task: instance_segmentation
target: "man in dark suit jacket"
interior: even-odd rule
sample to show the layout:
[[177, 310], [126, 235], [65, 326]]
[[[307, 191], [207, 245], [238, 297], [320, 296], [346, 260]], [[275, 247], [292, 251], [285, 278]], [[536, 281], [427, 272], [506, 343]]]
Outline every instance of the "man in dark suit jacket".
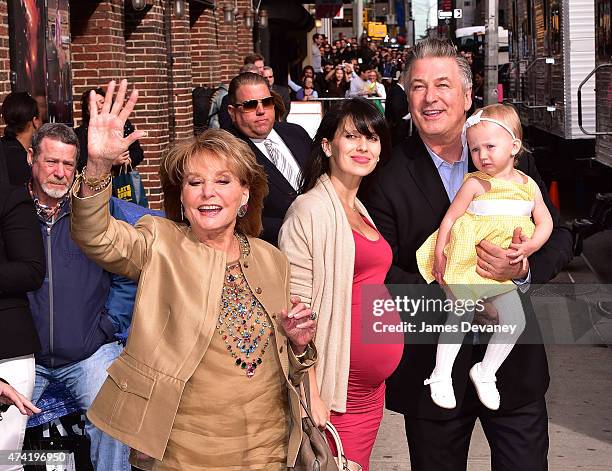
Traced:
[[[480, 419], [491, 448], [492, 470], [543, 471], [547, 469], [548, 438], [545, 396], [549, 381], [547, 361], [543, 345], [520, 344], [520, 339], [497, 373], [497, 384], [501, 397], [500, 410], [492, 411], [480, 404], [468, 376], [470, 367], [482, 359], [486, 345], [463, 344], [455, 362], [452, 376], [457, 402], [456, 409], [442, 409], [431, 401], [429, 386], [422, 384], [434, 368], [437, 342], [426, 345], [406, 343], [402, 360], [397, 370], [387, 381], [387, 407], [404, 415], [412, 471], [466, 471], [470, 437], [476, 420]], [[436, 230], [462, 182], [464, 173], [470, 170], [467, 146], [461, 141], [465, 114], [471, 104], [471, 76], [468, 64], [457, 55], [452, 45], [439, 40], [425, 40], [415, 47], [407, 84], [411, 115], [419, 134], [395, 147], [392, 159], [373, 180], [365, 202], [378, 228], [393, 249], [393, 264], [387, 276], [387, 283], [417, 284], [424, 282], [417, 268], [416, 251], [429, 235]], [[558, 213], [552, 205], [531, 156], [523, 156], [518, 167], [537, 182], [555, 222], [553, 233], [542, 249], [530, 257], [528, 270], [508, 264], [507, 251], [484, 240], [477, 246], [478, 258], [477, 272], [483, 276], [499, 280], [513, 279], [517, 282], [546, 283], [571, 260], [571, 233], [559, 223]], [[528, 301], [522, 300], [528, 324], [523, 336], [530, 328], [533, 311]], [[515, 230], [515, 242], [519, 231]]]
[[389, 89], [386, 99], [385, 106], [385, 116], [391, 133], [392, 145], [395, 146], [408, 136], [408, 122], [403, 118], [409, 113], [407, 97], [404, 86], [405, 73], [402, 73], [399, 82], [394, 82]]
[[260, 75], [247, 72], [239, 75], [231, 81], [228, 94], [229, 105], [228, 110], [232, 120], [234, 134], [245, 141], [255, 153], [258, 163], [263, 166], [268, 176], [269, 194], [264, 201], [263, 218], [263, 239], [275, 245], [286, 211], [297, 196], [301, 182], [301, 172], [309, 156], [312, 145], [312, 141], [304, 129], [296, 124], [275, 122], [275, 114], [273, 102], [266, 80]]
[[267, 81], [270, 90], [278, 94], [281, 98], [285, 107], [285, 111], [281, 119], [281, 121], [285, 122], [287, 117], [290, 112], [291, 104], [290, 91], [289, 87], [284, 85], [280, 85], [275, 82], [274, 73], [272, 67], [266, 66], [263, 69], [263, 76]]

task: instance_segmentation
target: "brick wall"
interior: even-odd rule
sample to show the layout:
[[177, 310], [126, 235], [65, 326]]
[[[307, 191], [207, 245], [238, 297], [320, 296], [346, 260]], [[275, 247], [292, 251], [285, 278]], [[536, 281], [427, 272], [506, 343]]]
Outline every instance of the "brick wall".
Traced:
[[100, 2], [96, 0], [80, 0], [70, 2], [71, 46], [75, 125], [80, 125], [81, 111], [81, 96], [84, 91], [91, 88], [102, 86], [111, 80], [122, 78], [122, 73], [125, 68], [125, 46], [123, 38], [123, 0], [117, 0]]
[[8, 21], [7, 4], [6, 0], [0, 0], [0, 98], [3, 100], [6, 95], [10, 92], [10, 67], [9, 44], [9, 28]]
[[[194, 84], [203, 86], [206, 85], [211, 86], [219, 83], [219, 58], [217, 52], [219, 48], [218, 38], [219, 36], [219, 27], [215, 28], [215, 20], [218, 16], [222, 22], [222, 12], [209, 10], [198, 10], [200, 11], [192, 12], [193, 18], [191, 19], [192, 25], [190, 29], [190, 50], [192, 66], [192, 75]], [[194, 10], [198, 7], [192, 4], [191, 8]]]
[[189, 13], [189, 5], [186, 1], [186, 13], [184, 19], [179, 19], [172, 15], [171, 20], [172, 35], [171, 39], [172, 63], [172, 90], [173, 108], [175, 112], [174, 123], [174, 139], [180, 139], [188, 137], [193, 134], [192, 103], [191, 93], [194, 86], [192, 72], [190, 38]]
[[199, 85], [217, 85], [222, 82], [227, 83], [235, 76], [242, 65], [244, 56], [253, 52], [252, 32], [244, 27], [244, 13], [250, 6], [250, 0], [238, 0], [239, 17], [232, 23], [225, 23], [223, 16], [223, 11], [221, 7], [214, 11], [201, 9], [192, 4], [191, 31], [191, 55], [193, 83]]
[[[135, 12], [121, 0], [100, 1], [88, 0], [84, 2], [74, 2], [70, 8], [82, 16], [90, 15], [89, 23], [78, 39], [73, 37], [73, 65], [81, 71], [74, 88], [76, 100], [86, 87], [107, 83], [109, 79], [126, 77], [139, 91], [139, 101], [131, 119], [136, 127], [148, 133], [141, 141], [145, 153], [145, 160], [138, 168], [148, 193], [151, 207], [161, 208], [161, 190], [157, 174], [162, 154], [174, 140], [192, 136], [191, 90], [196, 85], [228, 80], [237, 72], [243, 56], [253, 50], [250, 32], [236, 22], [232, 25], [223, 25], [222, 11], [200, 10], [194, 12], [195, 24], [190, 26], [190, 4], [186, 1], [186, 15], [182, 20], [174, 17], [172, 0], [154, 0], [151, 7], [141, 12]], [[74, 45], [93, 44], [108, 52], [103, 56], [77, 55], [77, 50], [84, 55], [85, 46], [78, 50]], [[225, 39], [222, 44], [215, 41], [214, 24], [215, 16], [219, 22], [219, 28], [225, 35], [239, 38], [240, 46], [236, 48], [236, 40]], [[239, 0], [239, 7], [242, 11], [249, 4], [249, 0]], [[113, 61], [111, 69], [100, 67], [100, 62]], [[74, 23], [83, 21], [76, 16]], [[207, 74], [208, 82], [203, 79]]]
[[[148, 133], [141, 141], [146, 160], [139, 166], [152, 208], [160, 208], [162, 203], [161, 190], [157, 173], [162, 154], [174, 140], [192, 136], [191, 90], [196, 85], [227, 83], [237, 72], [245, 55], [253, 51], [251, 31], [244, 27], [243, 12], [250, 7], [250, 0], [238, 0], [240, 15], [236, 22], [225, 24], [221, 7], [213, 13], [194, 2], [191, 17], [189, 10], [190, 2], [186, 0], [186, 16], [181, 20], [174, 16], [172, 0], [152, 0], [149, 7], [141, 12], [134, 12], [125, 0], [71, 0], [70, 7], [72, 44], [71, 43], [75, 126], [80, 125], [81, 112], [80, 108], [81, 95], [86, 89], [106, 85], [109, 80], [127, 78], [139, 91], [139, 100], [131, 120], [137, 128]], [[10, 90], [10, 61], [8, 39], [8, 17], [6, 0], [0, 0], [0, 101]], [[216, 21], [218, 34], [214, 34]]]
[[167, 26], [164, 20], [165, 1], [157, 1], [143, 18], [140, 12], [126, 11], [125, 22], [126, 73], [129, 80], [139, 91], [139, 101], [135, 110], [133, 122], [137, 128], [147, 132], [147, 136], [141, 140], [146, 159], [139, 169], [145, 185], [149, 191], [149, 201], [156, 207], [161, 201], [161, 189], [158, 183], [157, 172], [162, 154], [174, 137], [173, 114], [171, 109], [169, 57], [166, 47]]

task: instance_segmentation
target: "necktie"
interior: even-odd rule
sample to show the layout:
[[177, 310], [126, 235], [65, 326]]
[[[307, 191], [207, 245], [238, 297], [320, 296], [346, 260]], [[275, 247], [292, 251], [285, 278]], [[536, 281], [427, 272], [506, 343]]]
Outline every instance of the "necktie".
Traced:
[[275, 142], [267, 138], [264, 142], [264, 146], [268, 153], [270, 160], [295, 190], [298, 190], [300, 176], [298, 172], [291, 166], [287, 156], [282, 153]]

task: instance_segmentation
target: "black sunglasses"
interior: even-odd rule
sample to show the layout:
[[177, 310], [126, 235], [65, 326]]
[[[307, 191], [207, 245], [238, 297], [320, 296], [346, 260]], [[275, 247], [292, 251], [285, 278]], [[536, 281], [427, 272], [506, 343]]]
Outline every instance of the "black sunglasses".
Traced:
[[274, 98], [271, 96], [260, 99], [253, 99], [244, 101], [240, 103], [235, 104], [236, 107], [241, 107], [242, 112], [251, 112], [255, 111], [261, 102], [262, 108], [272, 108], [274, 105]]

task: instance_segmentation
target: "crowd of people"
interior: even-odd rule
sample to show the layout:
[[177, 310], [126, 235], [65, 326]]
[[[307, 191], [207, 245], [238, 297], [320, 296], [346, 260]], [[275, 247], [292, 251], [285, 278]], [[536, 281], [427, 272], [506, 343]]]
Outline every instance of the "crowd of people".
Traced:
[[[78, 133], [60, 123], [41, 123], [26, 94], [18, 119], [3, 109], [9, 137], [26, 151], [0, 156], [0, 379], [0, 449], [21, 449], [27, 417], [40, 412], [36, 404], [50, 382], [63, 383], [86, 413], [91, 460], [96, 471], [130, 470], [129, 456], [145, 470], [300, 470], [303, 441], [301, 402], [305, 395], [316, 427], [334, 425], [340, 436], [346, 456], [367, 471], [385, 407], [404, 415], [412, 471], [466, 471], [471, 432], [479, 418], [491, 448], [492, 469], [547, 470], [548, 436], [545, 396], [549, 371], [543, 345], [517, 343], [520, 333], [537, 330], [530, 301], [521, 295], [533, 283], [546, 283], [571, 260], [571, 234], [559, 220], [530, 154], [522, 152], [520, 123], [512, 106], [490, 105], [467, 117], [473, 103], [471, 64], [448, 41], [425, 39], [407, 54], [341, 39], [330, 44], [315, 34], [318, 53], [291, 90], [307, 98], [320, 93], [347, 97], [326, 112], [313, 140], [302, 127], [285, 121], [292, 91], [275, 84], [274, 72], [259, 55], [248, 56], [240, 73], [210, 99], [218, 125], [172, 145], [160, 163], [164, 215], [111, 196], [113, 169], [130, 159], [135, 165], [142, 133], [128, 124], [139, 97], [124, 81], [86, 92], [83, 101], [85, 119]], [[485, 304], [488, 322], [523, 324], [518, 334], [485, 342], [440, 339], [423, 345], [399, 335], [386, 344], [370, 344], [363, 339], [365, 285], [383, 286], [382, 297], [390, 296], [383, 283], [422, 285], [435, 280], [442, 287], [458, 280], [495, 291]], [[387, 98], [385, 112], [364, 95]], [[400, 78], [386, 91], [378, 76]], [[480, 300], [483, 288], [467, 295]], [[408, 135], [408, 116], [416, 129]]]

